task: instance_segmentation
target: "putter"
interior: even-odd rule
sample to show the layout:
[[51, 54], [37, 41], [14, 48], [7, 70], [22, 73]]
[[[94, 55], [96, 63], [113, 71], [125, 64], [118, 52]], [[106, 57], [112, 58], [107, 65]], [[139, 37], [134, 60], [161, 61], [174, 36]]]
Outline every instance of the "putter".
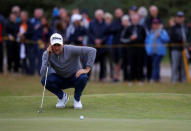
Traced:
[[47, 79], [49, 68], [49, 66], [47, 66], [45, 79], [45, 83], [43, 89], [43, 93], [41, 103], [40, 108], [37, 112], [37, 113], [41, 113], [42, 111], [44, 100], [45, 94], [45, 90]]

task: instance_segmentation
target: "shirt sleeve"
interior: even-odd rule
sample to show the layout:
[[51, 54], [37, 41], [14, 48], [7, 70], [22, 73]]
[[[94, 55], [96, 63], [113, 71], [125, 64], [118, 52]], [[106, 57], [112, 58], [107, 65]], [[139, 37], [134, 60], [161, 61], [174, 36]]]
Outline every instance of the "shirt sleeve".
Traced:
[[79, 46], [70, 46], [70, 48], [72, 55], [77, 56], [87, 56], [87, 61], [86, 66], [88, 66], [92, 68], [93, 65], [95, 60], [96, 54], [96, 49], [91, 47]]
[[43, 54], [42, 59], [42, 65], [40, 71], [41, 76], [44, 77], [46, 75], [46, 71], [48, 64], [48, 54], [46, 50]]

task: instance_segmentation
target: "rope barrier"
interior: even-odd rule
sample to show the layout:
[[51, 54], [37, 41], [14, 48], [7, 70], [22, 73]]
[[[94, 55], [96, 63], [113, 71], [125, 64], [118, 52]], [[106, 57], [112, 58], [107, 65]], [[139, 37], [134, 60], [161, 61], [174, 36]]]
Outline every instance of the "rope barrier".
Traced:
[[[148, 46], [153, 47], [151, 46], [155, 47], [154, 46], [158, 47], [162, 46], [169, 47], [187, 47], [183, 44], [185, 43], [166, 43], [164, 44], [157, 45], [155, 44], [151, 44], [153, 45], [149, 44], [150, 45], [145, 44], [115, 44], [109, 45], [105, 44], [98, 46], [97, 46], [94, 44], [89, 44], [87, 45], [93, 47], [98, 48], [119, 48], [134, 47], [140, 47], [138, 48]], [[46, 46], [44, 45], [49, 45], [49, 43], [44, 42], [41, 40], [36, 41], [32, 40], [24, 39], [26, 40], [19, 41], [19, 42], [15, 40], [11, 40], [6, 36], [2, 38], [4, 39], [3, 40], [7, 41], [11, 41], [20, 43], [31, 44], [38, 44], [40, 48], [44, 48]], [[191, 43], [186, 43], [189, 44], [191, 45]]]

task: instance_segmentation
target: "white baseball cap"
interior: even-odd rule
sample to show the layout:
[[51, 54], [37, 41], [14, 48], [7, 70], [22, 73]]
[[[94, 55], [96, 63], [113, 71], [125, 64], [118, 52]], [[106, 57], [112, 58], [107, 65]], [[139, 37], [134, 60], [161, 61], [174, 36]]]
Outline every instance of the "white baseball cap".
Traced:
[[82, 15], [78, 14], [73, 14], [71, 18], [71, 21], [74, 22], [82, 19]]
[[63, 39], [61, 35], [57, 33], [55, 33], [51, 35], [50, 40], [51, 45], [58, 44], [63, 45]]

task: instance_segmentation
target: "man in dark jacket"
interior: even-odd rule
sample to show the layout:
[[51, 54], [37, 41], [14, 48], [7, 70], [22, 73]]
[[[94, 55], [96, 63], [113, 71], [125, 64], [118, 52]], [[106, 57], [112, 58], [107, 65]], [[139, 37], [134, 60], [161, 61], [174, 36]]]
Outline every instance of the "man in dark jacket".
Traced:
[[[121, 35], [120, 38], [120, 43], [126, 45], [128, 45], [130, 41], [129, 36], [126, 35], [126, 32], [128, 28], [130, 25], [130, 21], [128, 15], [124, 15], [122, 18], [122, 23], [123, 27], [121, 32], [120, 35]], [[130, 47], [123, 47], [122, 50], [122, 59], [123, 75], [124, 81], [130, 80], [129, 79], [129, 72], [128, 68], [129, 64], [128, 56], [129, 50], [128, 52], [129, 48]]]
[[39, 8], [36, 8], [34, 11], [34, 17], [30, 19], [30, 22], [33, 26], [34, 33], [33, 37], [33, 41], [34, 41], [37, 43], [30, 45], [30, 53], [27, 55], [29, 55], [28, 57], [30, 58], [30, 62], [31, 62], [33, 66], [29, 66], [29, 69], [30, 75], [34, 75], [34, 74], [36, 70], [37, 65], [40, 65], [37, 62], [38, 59], [38, 62], [42, 61], [37, 58], [41, 58], [38, 55], [39, 50], [40, 52], [40, 47], [39, 49], [37, 42], [40, 38], [41, 32], [40, 28], [41, 26], [41, 18], [43, 17], [44, 13], [43, 14], [43, 9]]
[[[179, 81], [185, 82], [186, 80], [185, 70], [184, 65], [182, 52], [187, 41], [187, 28], [184, 23], [184, 13], [180, 11], [178, 12], [177, 13], [176, 20], [176, 24], [172, 27], [170, 28], [169, 33], [172, 45], [171, 49], [171, 53], [172, 71], [172, 82], [174, 83]], [[176, 45], [173, 45], [174, 44]]]
[[8, 40], [6, 42], [7, 51], [8, 63], [8, 70], [10, 73], [13, 68], [14, 73], [18, 73], [19, 63], [20, 59], [19, 56], [20, 46], [18, 42], [16, 42], [17, 35], [18, 31], [18, 24], [16, 22], [16, 18], [17, 18], [15, 14], [11, 13], [8, 21], [6, 24], [5, 30], [5, 34], [8, 38]]
[[153, 19], [159, 19], [157, 20], [162, 21], [158, 14], [158, 10], [157, 6], [153, 5], [151, 7], [150, 5], [149, 11], [150, 15], [147, 17], [144, 25], [146, 26], [146, 30], [148, 31], [151, 30], [152, 24]]
[[[26, 11], [22, 11], [21, 14], [21, 23], [19, 24], [18, 41], [20, 41], [21, 42], [20, 51], [21, 64], [22, 72], [29, 75], [33, 75], [36, 67], [35, 66], [34, 60], [33, 59], [35, 54], [34, 53], [31, 47], [33, 47], [32, 43], [33, 45], [34, 43], [30, 42], [33, 40], [34, 36], [34, 30], [33, 26], [30, 22], [29, 20], [28, 22], [28, 13]], [[28, 60], [28, 64], [27, 62]], [[32, 70], [29, 70], [30, 69]]]
[[[117, 8], [115, 11], [115, 18], [113, 22], [112, 23], [111, 28], [111, 32], [112, 32], [114, 37], [113, 44], [115, 45], [119, 45], [120, 43], [120, 37], [121, 31], [123, 27], [122, 26], [121, 19], [123, 15], [123, 10], [121, 8]], [[121, 53], [122, 49], [120, 48], [114, 48], [113, 51], [114, 55], [113, 53], [114, 65], [115, 63], [114, 68], [114, 81], [117, 81], [115, 82], [119, 81], [120, 73], [120, 67]]]
[[94, 44], [92, 45], [96, 46], [97, 50], [96, 62], [100, 62], [100, 73], [99, 77], [100, 81], [104, 81], [106, 76], [106, 62], [105, 58], [106, 56], [106, 52], [104, 48], [99, 48], [103, 45], [104, 45], [107, 38], [107, 35], [106, 37], [105, 33], [107, 29], [107, 27], [104, 21], [103, 16], [104, 13], [103, 10], [99, 9], [97, 11], [96, 9], [95, 15], [95, 19], [90, 22], [88, 33], [89, 44]]
[[138, 14], [133, 14], [131, 18], [132, 24], [127, 30], [125, 36], [129, 36], [125, 38], [130, 38], [129, 45], [130, 46], [128, 52], [129, 50], [128, 56], [129, 54], [129, 58], [130, 70], [130, 80], [137, 80], [142, 81], [144, 77], [143, 76], [143, 71], [144, 59], [145, 51], [144, 46], [144, 42], [146, 35], [146, 33], [144, 29], [140, 24], [139, 26], [139, 18]]
[[40, 35], [36, 38], [38, 38], [38, 72], [40, 76], [40, 70], [42, 63], [42, 57], [43, 53], [48, 46], [49, 42], [49, 39], [52, 33], [52, 31], [50, 27], [50, 25], [46, 17], [43, 16], [41, 19], [41, 23], [39, 28], [38, 31], [39, 32], [38, 35]]

